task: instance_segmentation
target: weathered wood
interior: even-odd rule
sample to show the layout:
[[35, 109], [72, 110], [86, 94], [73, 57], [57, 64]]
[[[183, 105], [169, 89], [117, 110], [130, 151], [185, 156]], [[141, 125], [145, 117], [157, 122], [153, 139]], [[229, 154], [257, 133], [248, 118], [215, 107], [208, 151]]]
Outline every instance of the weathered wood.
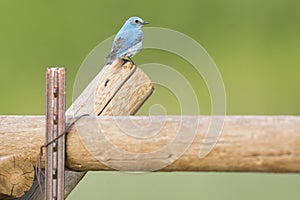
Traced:
[[[109, 115], [130, 115], [135, 113], [152, 93], [154, 89], [152, 82], [145, 73], [130, 62], [123, 63], [122, 59], [118, 59], [111, 65], [105, 67], [81, 94], [67, 111], [67, 115], [76, 116], [80, 116], [88, 113], [92, 116], [102, 115], [100, 116]], [[82, 172], [66, 171], [66, 175], [65, 196], [67, 197], [87, 172]], [[80, 140], [80, 137], [77, 133], [73, 134], [69, 133], [68, 136], [73, 139], [67, 142], [67, 150], [73, 142]], [[67, 164], [69, 155], [67, 154], [66, 164]]]
[[[94, 127], [91, 125], [95, 119], [91, 118], [86, 118], [80, 121], [72, 131], [80, 130], [82, 134], [79, 143], [71, 138], [78, 134], [70, 134], [68, 138], [69, 142], [68, 149], [68, 167], [75, 170], [111, 170], [115, 169], [129, 171], [147, 171], [155, 168], [150, 165], [164, 166], [168, 166], [157, 170], [162, 171], [240, 171], [263, 172], [300, 172], [300, 117], [284, 116], [228, 116], [225, 118], [223, 130], [221, 135], [212, 151], [204, 158], [199, 157], [200, 147], [210, 146], [209, 142], [202, 144], [208, 130], [213, 117], [205, 116], [152, 116], [151, 118], [145, 117], [98, 117], [98, 126]], [[85, 141], [93, 155], [86, 153], [79, 148]], [[169, 143], [173, 143], [173, 148], [164, 151], [156, 154], [150, 154], [166, 147]], [[122, 153], [114, 151], [112, 147], [116, 147], [131, 154]], [[100, 137], [95, 129], [100, 128], [104, 137]], [[187, 136], [192, 132], [195, 136], [194, 140], [190, 141], [189, 136]], [[179, 148], [185, 149], [186, 146], [186, 151], [182, 151], [182, 155], [175, 150]], [[178, 140], [174, 140], [180, 133], [183, 136]], [[150, 137], [146, 139], [147, 133]], [[190, 129], [196, 127], [197, 130]], [[215, 141], [212, 137], [210, 141]], [[143, 159], [142, 163], [139, 161]]]
[[[71, 131], [67, 141], [68, 167], [74, 170], [112, 170], [116, 169], [142, 171], [150, 169], [152, 164], [171, 164], [156, 171], [237, 171], [260, 172], [283, 172], [288, 173], [293, 172], [300, 173], [300, 117], [292, 116], [226, 116], [222, 132], [212, 151], [204, 158], [199, 158], [199, 152], [201, 145], [205, 146], [210, 144], [202, 143], [213, 117], [207, 116], [152, 116], [150, 122], [148, 117], [136, 116], [129, 117], [100, 116], [96, 118], [97, 126], [90, 126], [96, 122], [94, 117], [83, 117]], [[8, 124], [20, 124], [19, 129], [14, 129], [14, 137], [5, 136], [5, 140], [17, 144], [13, 150], [8, 144], [8, 149], [1, 149], [0, 155], [9, 154], [13, 151], [26, 151], [33, 147], [28, 148], [22, 138], [31, 137], [40, 141], [43, 137], [44, 125], [43, 117], [0, 117], [1, 124], [0, 133], [7, 133]], [[178, 128], [182, 128], [180, 133], [184, 136], [173, 145], [176, 147], [187, 146], [187, 148], [180, 157], [176, 158], [175, 148], [165, 154], [158, 154], [145, 156], [145, 154], [157, 151], [174, 141], [174, 137], [178, 135]], [[107, 139], [116, 147], [130, 153], [135, 156], [120, 155], [113, 151], [113, 147], [102, 146]], [[190, 131], [195, 123], [197, 127], [195, 137], [190, 145], [184, 134]], [[86, 140], [92, 145], [89, 149], [93, 154], [92, 156], [83, 144]], [[156, 134], [147, 139], [145, 132], [152, 133], [159, 130]], [[99, 128], [106, 137], [99, 138]], [[143, 160], [143, 164], [137, 165], [137, 161]], [[79, 140], [77, 130], [81, 130], [79, 134], [82, 140]], [[30, 133], [34, 126], [35, 134]], [[142, 136], [141, 138], [130, 136], [129, 135]], [[103, 147], [105, 150], [97, 151]], [[136, 124], [139, 128], [132, 126]], [[0, 138], [2, 142], [4, 138]], [[103, 161], [99, 161], [97, 157]]]
[[[153, 87], [149, 79], [144, 73], [141, 69], [137, 69], [136, 66], [129, 62], [123, 64], [123, 60], [117, 60], [111, 65], [106, 65], [97, 76], [93, 79], [87, 87], [73, 103], [67, 111], [66, 114], [68, 116], [72, 116], [77, 117], [86, 114], [93, 116], [102, 115], [103, 111], [114, 98], [116, 94], [122, 91], [131, 92], [135, 91], [129, 91], [128, 88], [135, 89], [135, 90], [139, 88], [141, 84], [151, 85], [147, 90], [146, 94], [148, 97], [149, 88], [152, 92]], [[120, 104], [124, 104], [126, 102], [120, 102]], [[140, 80], [139, 76], [143, 77]], [[139, 105], [143, 102], [138, 102]], [[130, 83], [129, 80], [133, 80]], [[121, 87], [123, 89], [120, 91]], [[129, 94], [132, 95], [132, 93]]]
[[33, 164], [27, 159], [23, 157], [10, 155], [12, 156], [2, 157], [1, 155], [0, 170], [0, 199], [4, 199], [8, 197], [18, 197], [24, 195], [24, 192], [29, 190], [32, 184], [34, 179]]
[[[153, 90], [153, 85], [149, 79], [142, 70], [133, 65], [129, 62], [124, 63], [121, 59], [119, 59], [109, 66], [105, 66], [101, 71], [81, 94], [67, 111], [66, 113], [70, 122], [81, 115], [88, 114], [92, 116], [103, 115], [124, 115], [133, 114], [151, 94]], [[4, 144], [0, 143], [0, 158], [5, 155], [15, 155], [19, 154], [29, 159], [31, 163], [35, 163], [36, 157], [39, 150], [38, 146], [44, 145], [44, 137], [40, 137], [39, 132], [44, 128], [35, 123], [34, 127], [23, 124], [11, 124], [6, 131], [0, 131], [0, 137], [10, 137], [22, 139], [26, 142], [27, 140], [28, 152], [18, 146], [15, 140], [0, 140], [5, 142]], [[65, 174], [65, 198], [69, 194], [87, 172], [77, 172], [67, 170]], [[43, 194], [41, 194], [37, 180], [35, 180], [33, 185], [27, 193], [21, 198], [22, 200], [29, 199], [34, 200], [43, 198]], [[16, 126], [21, 126], [20, 129], [27, 130], [28, 136], [16, 136]], [[30, 122], [25, 117], [19, 117], [20, 121]], [[38, 117], [39, 124], [44, 124], [44, 119]], [[2, 154], [2, 148], [8, 148], [6, 153]], [[5, 119], [1, 119], [0, 123], [5, 123]], [[13, 123], [8, 120], [8, 124]], [[44, 157], [42, 162], [44, 164]], [[12, 147], [17, 147], [16, 149]]]

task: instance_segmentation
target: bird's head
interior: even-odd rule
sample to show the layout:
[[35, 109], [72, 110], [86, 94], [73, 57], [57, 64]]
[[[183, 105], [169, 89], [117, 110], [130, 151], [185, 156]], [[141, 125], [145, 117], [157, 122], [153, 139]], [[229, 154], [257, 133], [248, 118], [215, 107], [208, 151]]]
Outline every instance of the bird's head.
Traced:
[[125, 22], [124, 26], [129, 29], [135, 28], [139, 29], [144, 25], [149, 24], [149, 22], [144, 22], [141, 18], [137, 17], [131, 17]]

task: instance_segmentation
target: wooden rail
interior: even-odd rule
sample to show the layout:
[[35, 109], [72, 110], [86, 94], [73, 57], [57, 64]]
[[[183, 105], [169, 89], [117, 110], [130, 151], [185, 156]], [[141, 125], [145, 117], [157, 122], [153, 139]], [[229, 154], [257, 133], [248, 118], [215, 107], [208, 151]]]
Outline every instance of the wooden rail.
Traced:
[[[71, 130], [67, 138], [67, 167], [72, 170], [81, 171], [95, 170], [158, 171], [218, 171], [223, 172], [230, 171], [299, 173], [300, 169], [300, 117], [292, 116], [225, 116], [224, 121], [224, 127], [213, 149], [203, 158], [199, 157], [200, 147], [211, 145], [203, 142], [211, 122], [214, 117], [210, 116], [154, 116], [150, 117], [138, 116], [127, 117], [123, 116], [101, 116], [97, 117], [85, 117], [79, 120]], [[1, 159], [15, 155], [23, 155], [29, 158], [30, 165], [22, 166], [28, 173], [35, 164], [36, 152], [40, 144], [32, 141], [44, 141], [45, 124], [43, 116], [24, 117], [20, 116], [0, 116], [0, 141], [5, 141], [1, 146], [0, 152], [1, 160], [1, 169], [11, 167]], [[24, 174], [24, 185], [28, 185], [30, 180], [26, 179]], [[190, 133], [196, 134], [190, 141]], [[166, 148], [169, 144], [173, 144], [173, 148]], [[10, 179], [2, 179], [2, 183]], [[180, 140], [175, 139], [179, 134]], [[182, 148], [182, 152], [175, 151]], [[120, 151], [115, 151], [116, 146]]]

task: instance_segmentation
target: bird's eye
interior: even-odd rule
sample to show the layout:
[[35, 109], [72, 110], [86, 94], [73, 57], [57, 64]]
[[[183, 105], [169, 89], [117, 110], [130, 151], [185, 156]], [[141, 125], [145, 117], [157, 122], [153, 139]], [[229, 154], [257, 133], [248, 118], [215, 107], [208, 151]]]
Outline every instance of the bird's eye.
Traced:
[[135, 20], [135, 23], [139, 23], [139, 20]]

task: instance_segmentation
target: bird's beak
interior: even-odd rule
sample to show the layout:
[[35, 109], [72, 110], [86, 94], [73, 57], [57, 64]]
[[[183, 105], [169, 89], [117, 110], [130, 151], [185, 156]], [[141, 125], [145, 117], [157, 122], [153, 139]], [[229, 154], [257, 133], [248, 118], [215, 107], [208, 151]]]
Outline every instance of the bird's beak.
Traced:
[[149, 24], [149, 22], [143, 22], [140, 24], [145, 25]]

